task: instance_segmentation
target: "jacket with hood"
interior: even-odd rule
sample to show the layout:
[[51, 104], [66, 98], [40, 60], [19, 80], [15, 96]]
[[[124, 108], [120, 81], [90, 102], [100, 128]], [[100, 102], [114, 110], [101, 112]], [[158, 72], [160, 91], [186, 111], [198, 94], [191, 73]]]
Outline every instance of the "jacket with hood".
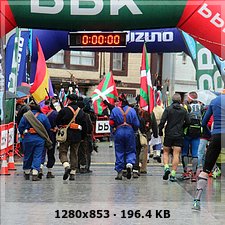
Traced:
[[179, 102], [173, 102], [172, 104], [165, 109], [161, 118], [160, 123], [158, 126], [159, 128], [159, 134], [161, 135], [166, 122], [167, 122], [165, 129], [165, 136], [169, 137], [170, 138], [180, 138], [184, 136], [184, 129], [188, 124], [189, 126], [190, 122], [187, 111], [184, 108]]

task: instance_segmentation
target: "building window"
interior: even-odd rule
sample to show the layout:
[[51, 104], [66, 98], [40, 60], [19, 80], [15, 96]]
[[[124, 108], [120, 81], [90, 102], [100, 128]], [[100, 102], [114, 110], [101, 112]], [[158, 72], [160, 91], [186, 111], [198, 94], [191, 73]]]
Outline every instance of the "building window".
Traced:
[[113, 75], [122, 76], [127, 76], [128, 66], [128, 54], [126, 53], [110, 53], [110, 69], [111, 71], [112, 69]]
[[98, 71], [99, 63], [99, 53], [97, 52], [79, 51], [70, 51], [69, 54], [69, 58], [70, 59], [66, 60], [67, 68], [70, 69], [80, 70], [91, 71]]
[[66, 51], [62, 50], [52, 57], [47, 61], [49, 69], [50, 68], [68, 69], [75, 70], [95, 71], [98, 71], [98, 66], [99, 60], [98, 53], [96, 52], [76, 51]]
[[113, 60], [112, 58], [113, 62], [112, 69], [116, 71], [122, 71], [123, 59], [123, 54], [121, 53], [114, 53], [112, 54]]
[[61, 50], [49, 59], [48, 58], [47, 63], [56, 64], [64, 64], [64, 50]]
[[70, 54], [70, 65], [74, 65], [87, 66], [92, 66], [92, 68], [95, 64], [95, 53], [93, 52], [76, 51], [75, 51], [71, 51]]

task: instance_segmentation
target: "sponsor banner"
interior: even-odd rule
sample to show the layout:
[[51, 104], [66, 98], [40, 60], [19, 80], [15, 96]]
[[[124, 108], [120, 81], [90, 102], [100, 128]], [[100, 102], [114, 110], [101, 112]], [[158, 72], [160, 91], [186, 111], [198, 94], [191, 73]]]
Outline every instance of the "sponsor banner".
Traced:
[[[6, 90], [9, 90], [10, 86], [13, 89], [12, 92], [14, 92], [15, 83], [17, 79], [17, 87], [18, 86], [20, 86], [22, 82], [26, 82], [26, 55], [29, 38], [29, 32], [21, 32], [21, 35], [18, 42], [14, 39], [16, 39], [16, 34], [12, 35], [9, 40], [7, 44], [6, 51], [5, 63], [6, 81], [5, 79], [6, 85]], [[18, 65], [14, 56], [16, 51], [19, 53], [17, 57]], [[13, 48], [15, 43], [18, 43], [18, 47]], [[18, 75], [16, 79], [16, 76], [16, 72]]]
[[[158, 52], [180, 52], [185, 51], [188, 55], [188, 52], [181, 35], [179, 30], [176, 28], [167, 28], [163, 29], [157, 29], [139, 30], [123, 31], [127, 33], [126, 39], [127, 43], [127, 46], [123, 48], [86, 48], [81, 51], [91, 51], [114, 52], [142, 53], [143, 45], [145, 41], [147, 50], [149, 53]], [[35, 39], [37, 36], [40, 41], [46, 60], [50, 58], [55, 54], [62, 49], [66, 50], [70, 50], [68, 43], [68, 31], [41, 30], [37, 29], [32, 29], [32, 35], [33, 39], [31, 64], [31, 74], [30, 78], [32, 83], [34, 80], [36, 70], [37, 52], [36, 41]], [[80, 51], [82, 49], [76, 49], [72, 49]]]
[[110, 129], [109, 120], [98, 120], [97, 122], [96, 120], [95, 133], [97, 134], [110, 133]]
[[0, 13], [1, 17], [0, 30], [0, 38], [13, 29], [17, 26], [15, 21], [14, 16], [9, 5], [7, 0], [3, 1], [1, 0], [0, 3]]
[[200, 44], [201, 43], [196, 42], [197, 50], [197, 54], [196, 73], [197, 85], [199, 90], [210, 90], [214, 91], [219, 92], [223, 89], [223, 83], [222, 78], [219, 72], [216, 64], [214, 60], [213, 55], [209, 50]]
[[181, 2], [172, 0], [162, 1], [130, 0], [121, 0], [116, 2], [113, 0], [89, 0], [91, 1], [83, 0], [78, 1], [64, 0], [50, 1], [32, 0], [28, 1], [8, 0], [9, 3], [17, 22], [20, 27], [33, 28], [67, 30], [74, 30], [75, 27], [78, 30], [122, 30], [126, 29], [130, 30], [135, 29], [140, 29], [164, 27], [175, 27], [179, 20], [186, 4], [185, 0]]
[[182, 31], [181, 33], [182, 33], [183, 38], [188, 50], [188, 53], [192, 60], [195, 67], [196, 68], [197, 53], [196, 50], [196, 41], [189, 35], [185, 32]]
[[[204, 48], [203, 45], [200, 54], [198, 51], [198, 59], [204, 58], [206, 59], [199, 60], [197, 62], [197, 46], [201, 46], [201, 45], [194, 40], [191, 36], [186, 33], [182, 31], [182, 34], [190, 56], [196, 69], [197, 78], [200, 77], [199, 66], [201, 69], [204, 67], [199, 65], [204, 63], [202, 62], [205, 60], [205, 63], [208, 64], [208, 68], [212, 68], [215, 66], [215, 62], [220, 74], [221, 75], [221, 79], [218, 76], [218, 71], [215, 72], [216, 76], [215, 74], [216, 79], [209, 79], [209, 77], [208, 76], [208, 81], [203, 80], [204, 82], [199, 87], [206, 86], [204, 89], [206, 89], [207, 86], [208, 88], [207, 82], [213, 82], [213, 85], [214, 89], [220, 90], [222, 83], [221, 85], [221, 80], [222, 78], [223, 83], [225, 83], [225, 61], [223, 60], [219, 57], [214, 54], [210, 54], [208, 49]], [[211, 77], [214, 77], [213, 72], [207, 71], [208, 74], [211, 74]], [[211, 67], [209, 62], [212, 60], [212, 64]], [[199, 50], [201, 47], [198, 47]], [[215, 82], [217, 83], [215, 86]], [[207, 74], [203, 75], [206, 76]]]
[[215, 54], [225, 59], [225, 12], [224, 14], [225, 6], [225, 0], [220, 0], [214, 1], [208, 0], [202, 1], [199, 7], [200, 1], [187, 0], [188, 1], [182, 16], [177, 26], [181, 29], [186, 32], [190, 35], [195, 38], [195, 40], [199, 42], [209, 49]]
[[225, 60], [224, 60], [216, 55], [214, 53], [213, 57], [214, 55], [214, 59], [220, 72], [221, 76], [223, 76], [224, 78], [225, 74]]

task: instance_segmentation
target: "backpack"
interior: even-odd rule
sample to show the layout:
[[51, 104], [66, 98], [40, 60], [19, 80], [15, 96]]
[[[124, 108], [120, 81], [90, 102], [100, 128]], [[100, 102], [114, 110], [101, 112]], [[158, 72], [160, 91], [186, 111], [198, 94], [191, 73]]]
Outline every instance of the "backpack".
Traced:
[[187, 135], [193, 138], [197, 138], [201, 136], [202, 130], [201, 123], [202, 125], [202, 118], [201, 105], [198, 103], [191, 103], [190, 106], [189, 110], [190, 110], [189, 114], [190, 124], [187, 131]]

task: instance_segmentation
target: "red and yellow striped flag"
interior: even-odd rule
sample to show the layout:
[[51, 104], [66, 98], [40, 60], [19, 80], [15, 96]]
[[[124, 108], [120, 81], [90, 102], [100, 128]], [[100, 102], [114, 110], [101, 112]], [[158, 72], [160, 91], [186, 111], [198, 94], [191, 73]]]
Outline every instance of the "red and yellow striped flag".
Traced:
[[34, 98], [36, 102], [40, 103], [41, 101], [45, 100], [46, 96], [48, 96], [49, 90], [49, 76], [47, 72], [47, 68], [44, 55], [42, 49], [41, 45], [38, 39], [39, 38], [36, 38], [37, 46], [38, 57], [36, 70], [35, 79], [33, 84], [31, 87], [30, 92]]

